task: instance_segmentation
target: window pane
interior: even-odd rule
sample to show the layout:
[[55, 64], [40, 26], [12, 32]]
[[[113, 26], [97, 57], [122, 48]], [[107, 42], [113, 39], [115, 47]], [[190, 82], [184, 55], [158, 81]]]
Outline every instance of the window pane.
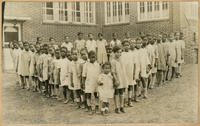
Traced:
[[46, 12], [47, 15], [53, 15], [53, 9], [47, 9]]
[[53, 2], [46, 2], [46, 7], [49, 8], [53, 8]]
[[79, 11], [80, 9], [80, 2], [76, 2], [76, 10]]
[[64, 8], [67, 9], [67, 2], [64, 2]]

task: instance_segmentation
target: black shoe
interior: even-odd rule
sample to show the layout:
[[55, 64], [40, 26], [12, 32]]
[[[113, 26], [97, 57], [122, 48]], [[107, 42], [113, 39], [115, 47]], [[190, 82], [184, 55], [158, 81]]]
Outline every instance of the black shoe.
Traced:
[[123, 106], [122, 108], [121, 106], [120, 111], [123, 113], [125, 113]]
[[117, 107], [115, 110], [115, 113], [119, 114], [119, 109]]

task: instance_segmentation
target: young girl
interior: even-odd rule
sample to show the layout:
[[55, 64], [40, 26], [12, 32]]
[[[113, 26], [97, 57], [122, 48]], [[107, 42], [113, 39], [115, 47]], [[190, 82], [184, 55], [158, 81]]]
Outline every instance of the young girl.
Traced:
[[147, 51], [146, 46], [147, 42], [147, 38], [145, 37], [144, 36], [142, 43], [142, 48], [141, 48], [139, 53], [140, 61], [140, 68], [141, 66], [140, 73], [140, 78], [142, 83], [143, 89], [142, 93], [143, 97], [143, 98], [147, 98], [147, 82], [148, 82], [147, 80], [149, 76], [149, 74], [151, 67]]
[[70, 77], [70, 69], [71, 65], [69, 60], [68, 60], [66, 56], [67, 50], [67, 48], [65, 47], [61, 47], [61, 52], [60, 67], [60, 80], [63, 91], [62, 91], [64, 98], [64, 102], [65, 104], [68, 103], [69, 99], [70, 98], [66, 96], [69, 96], [66, 94], [70, 93], [68, 91], [68, 86], [69, 86], [71, 82]]
[[36, 44], [35, 46], [36, 50], [35, 59], [36, 64], [35, 71], [35, 75], [36, 81], [35, 79], [36, 83], [36, 86], [35, 91], [40, 91], [40, 83], [39, 79], [40, 69], [40, 58], [39, 60], [41, 53], [41, 48], [39, 44]]
[[98, 33], [99, 40], [97, 40], [97, 60], [99, 64], [102, 64], [108, 61], [106, 50], [106, 48], [105, 48], [107, 44], [107, 42], [104, 38], [103, 40], [103, 34], [102, 33]]
[[[83, 83], [85, 86], [85, 92], [87, 96], [87, 100], [88, 110], [90, 113], [91, 114], [95, 113], [93, 112], [94, 108], [93, 108], [95, 104], [96, 104], [95, 109], [96, 111], [98, 108], [97, 104], [98, 102], [96, 90], [97, 88], [97, 83], [98, 77], [100, 73], [100, 66], [96, 61], [96, 53], [94, 51], [90, 51], [88, 54], [89, 58], [90, 61], [85, 64], [83, 68], [83, 74], [82, 72], [83, 79]], [[94, 94], [95, 98], [95, 99], [92, 100]], [[97, 103], [93, 103], [94, 102], [95, 102]]]
[[162, 37], [163, 36], [159, 35], [157, 40], [158, 52], [158, 65], [157, 70], [158, 68], [158, 75], [157, 73], [158, 77], [157, 75], [158, 79], [157, 77], [158, 85], [158, 86], [162, 85], [163, 81], [163, 76], [165, 75], [163, 75], [166, 69], [166, 60], [165, 56], [164, 47], [162, 43]]
[[128, 85], [124, 85], [126, 86], [124, 88], [128, 89], [128, 106], [131, 107], [132, 107], [132, 104], [131, 99], [133, 90], [133, 86], [136, 84], [134, 80], [135, 68], [135, 54], [134, 56], [131, 50], [130, 52], [130, 42], [126, 40], [122, 42], [124, 50], [124, 52], [122, 52], [121, 61], [122, 59], [122, 65], [124, 66], [126, 77], [127, 75], [127, 80], [128, 84], [127, 82]]
[[98, 79], [98, 90], [100, 101], [102, 105], [101, 110], [101, 114], [104, 115], [104, 113], [107, 114], [109, 110], [108, 107], [109, 109], [109, 99], [113, 98], [114, 94], [113, 81], [113, 77], [111, 73], [111, 64], [108, 62], [107, 62], [102, 65], [103, 71], [99, 76]]
[[[120, 107], [120, 111], [124, 113], [125, 113], [124, 108], [124, 96], [125, 88], [128, 84], [127, 85], [127, 80], [125, 71], [123, 67], [121, 59], [120, 60], [122, 50], [121, 49], [119, 46], [115, 46], [113, 49], [114, 54], [114, 58], [111, 61], [111, 69], [115, 80], [114, 82], [115, 90], [114, 95], [115, 111], [117, 113], [119, 113], [119, 107]], [[120, 106], [119, 105], [120, 103]]]
[[113, 38], [111, 42], [110, 43], [111, 47], [117, 46], [121, 46], [121, 41], [117, 39], [117, 33], [112, 33], [112, 38]]
[[48, 72], [49, 68], [48, 70], [49, 66], [49, 62], [48, 51], [48, 45], [46, 44], [43, 45], [43, 49], [44, 55], [43, 53], [42, 67], [42, 80], [44, 84], [45, 88], [45, 96], [48, 97], [49, 97], [49, 89], [48, 91], [49, 83], [49, 70]]
[[81, 52], [79, 51], [83, 48], [85, 48], [86, 44], [86, 42], [83, 38], [83, 33], [82, 32], [78, 32], [77, 36], [78, 38], [76, 41], [75, 39], [74, 46], [78, 51], [79, 54]]
[[24, 42], [24, 46], [25, 52], [24, 50], [21, 54], [21, 75], [23, 79], [21, 80], [23, 80], [22, 83], [22, 87], [24, 90], [26, 84], [27, 87], [27, 91], [28, 90], [30, 89], [29, 80], [29, 70], [31, 58], [29, 50], [29, 44], [28, 42]]
[[64, 37], [65, 39], [66, 40], [62, 43], [61, 47], [66, 47], [67, 49], [67, 50], [71, 51], [71, 50], [73, 47], [73, 45], [70, 41], [69, 37], [67, 36]]
[[53, 97], [55, 93], [54, 92], [53, 76], [53, 61], [55, 57], [54, 56], [54, 47], [52, 46], [50, 46], [48, 51], [49, 53], [47, 54], [49, 54], [48, 58], [49, 64], [48, 68], [49, 76], [48, 78], [49, 82], [49, 88], [48, 86], [49, 92], [49, 97]]
[[35, 92], [36, 86], [35, 79], [36, 81], [35, 75], [34, 77], [35, 73], [36, 62], [35, 57], [35, 48], [33, 44], [30, 44], [30, 58], [31, 56], [30, 60], [29, 75], [30, 82], [32, 86], [31, 86], [34, 92]]
[[57, 98], [55, 99], [60, 100], [59, 96], [59, 92], [60, 78], [60, 67], [61, 69], [60, 64], [60, 51], [61, 50], [57, 49], [55, 51], [55, 58], [52, 62], [53, 66], [53, 80], [55, 93], [53, 97], [53, 98]]
[[88, 52], [92, 51], [97, 52], [97, 46], [96, 42], [93, 38], [93, 34], [91, 33], [89, 33], [88, 36], [89, 40], [86, 41], [86, 47]]
[[38, 62], [39, 66], [39, 84], [38, 82], [39, 86], [39, 93], [42, 93], [44, 96], [43, 92], [44, 94], [44, 87], [43, 74], [43, 60], [45, 56], [44, 52], [45, 53], [44, 49], [45, 50], [44, 46], [42, 45], [40, 49], [40, 53], [38, 61], [39, 63]]
[[81, 65], [79, 60], [78, 58], [78, 54], [77, 50], [73, 49], [72, 50], [72, 59], [73, 59], [70, 65], [71, 80], [71, 84], [73, 91], [75, 102], [77, 103], [77, 107], [80, 108], [81, 106], [81, 96], [80, 98], [81, 90], [81, 74], [80, 65]]
[[19, 84], [20, 80], [20, 78], [18, 74], [17, 67], [18, 60], [19, 52], [19, 45], [16, 43], [14, 43], [13, 57], [14, 69], [16, 73], [17, 80], [16, 84]]

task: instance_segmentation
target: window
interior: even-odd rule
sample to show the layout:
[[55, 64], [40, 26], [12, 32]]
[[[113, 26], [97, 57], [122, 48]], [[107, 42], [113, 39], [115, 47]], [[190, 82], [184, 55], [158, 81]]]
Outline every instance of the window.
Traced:
[[160, 2], [156, 1], [154, 2], [137, 2], [138, 17], [138, 21], [148, 21], [155, 20], [164, 19], [168, 19], [169, 17], [169, 2], [164, 2], [166, 1]]
[[130, 17], [129, 14], [130, 13], [129, 8], [129, 2], [105, 2], [105, 24], [114, 24], [125, 23], [129, 22]]
[[198, 2], [183, 2], [183, 7], [182, 5], [184, 13], [187, 18], [190, 19], [198, 20]]
[[50, 22], [67, 23], [72, 22], [70, 23], [75, 23], [82, 24], [80, 23], [91, 24], [95, 24], [95, 2], [44, 2], [43, 7], [43, 18], [44, 22]]

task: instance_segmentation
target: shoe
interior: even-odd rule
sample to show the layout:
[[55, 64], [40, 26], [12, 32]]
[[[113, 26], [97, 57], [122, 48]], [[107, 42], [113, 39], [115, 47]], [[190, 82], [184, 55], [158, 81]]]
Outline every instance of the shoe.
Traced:
[[123, 113], [125, 113], [123, 106], [122, 108], [121, 106], [120, 111]]
[[128, 103], [128, 107], [133, 107], [132, 103], [130, 103], [132, 102]]
[[145, 99], [148, 99], [148, 97], [146, 96], [142, 97]]
[[117, 107], [115, 110], [115, 113], [119, 114], [119, 109]]
[[62, 103], [66, 104], [69, 103], [69, 100], [66, 100]]

